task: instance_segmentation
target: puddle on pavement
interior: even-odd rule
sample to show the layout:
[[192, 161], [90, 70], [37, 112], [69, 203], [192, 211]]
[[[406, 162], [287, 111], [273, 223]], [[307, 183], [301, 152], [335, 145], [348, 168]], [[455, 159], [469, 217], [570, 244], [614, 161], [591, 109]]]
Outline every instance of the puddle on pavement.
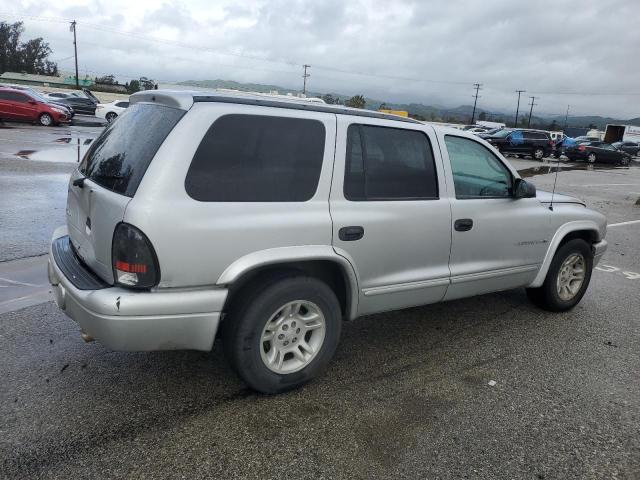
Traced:
[[38, 161], [66, 163], [79, 163], [95, 138], [82, 138], [78, 137], [74, 138], [70, 136], [68, 137], [60, 137], [54, 140], [56, 147], [50, 147], [31, 149], [24, 149], [15, 153], [15, 156], [24, 159]]
[[526, 178], [558, 172], [569, 171], [601, 171], [624, 170], [628, 170], [634, 166], [633, 164], [629, 166], [619, 166], [611, 164], [558, 164], [554, 162], [535, 167], [527, 168], [518, 171], [518, 172], [522, 178]]

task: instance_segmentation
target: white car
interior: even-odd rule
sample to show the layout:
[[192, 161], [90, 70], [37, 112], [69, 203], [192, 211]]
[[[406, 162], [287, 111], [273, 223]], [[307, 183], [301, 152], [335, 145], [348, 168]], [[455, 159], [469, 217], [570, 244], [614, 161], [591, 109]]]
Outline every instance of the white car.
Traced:
[[118, 100], [108, 103], [101, 103], [97, 105], [95, 113], [95, 117], [104, 118], [110, 123], [116, 119], [129, 105], [129, 101]]

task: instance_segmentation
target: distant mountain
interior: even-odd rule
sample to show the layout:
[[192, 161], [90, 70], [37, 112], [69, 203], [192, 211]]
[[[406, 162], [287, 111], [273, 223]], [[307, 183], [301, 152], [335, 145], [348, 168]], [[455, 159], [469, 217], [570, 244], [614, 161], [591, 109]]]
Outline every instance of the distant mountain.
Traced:
[[[470, 121], [473, 110], [473, 105], [462, 105], [454, 108], [426, 105], [418, 103], [394, 103], [365, 97], [367, 109], [378, 110], [381, 106], [388, 109], [408, 111], [411, 115], [431, 121], [453, 122], [466, 123]], [[189, 80], [177, 83], [179, 85], [213, 89], [220, 88], [267, 93], [276, 91], [280, 94], [287, 94], [298, 95], [302, 91], [295, 89], [290, 89], [275, 85], [264, 84], [244, 83], [228, 80], [218, 79], [214, 80]], [[567, 120], [567, 127], [588, 128], [593, 125], [600, 129], [604, 129], [607, 124], [626, 124], [640, 126], [640, 117], [625, 120], [599, 116], [569, 116]], [[550, 129], [562, 129], [565, 121], [564, 116], [540, 114], [531, 116], [531, 127]], [[506, 114], [498, 110], [476, 109], [476, 120], [481, 119], [505, 123], [512, 127], [515, 119], [514, 113]], [[307, 96], [320, 97], [330, 95], [336, 102], [342, 104], [351, 96], [338, 93], [324, 93], [308, 91]], [[521, 111], [519, 118], [520, 125], [523, 118], [528, 119], [528, 112]]]

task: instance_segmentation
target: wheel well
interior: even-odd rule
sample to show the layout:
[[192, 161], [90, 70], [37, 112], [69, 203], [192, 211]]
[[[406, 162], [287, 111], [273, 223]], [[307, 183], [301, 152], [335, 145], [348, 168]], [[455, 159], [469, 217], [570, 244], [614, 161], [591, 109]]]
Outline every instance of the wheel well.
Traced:
[[559, 248], [568, 242], [574, 239], [582, 239], [586, 241], [590, 245], [592, 245], [598, 241], [598, 233], [593, 230], [578, 230], [570, 232], [563, 238], [557, 248]]
[[225, 307], [226, 311], [241, 294], [239, 293], [285, 276], [302, 274], [314, 277], [326, 283], [335, 293], [340, 305], [343, 318], [348, 319], [351, 294], [346, 274], [341, 266], [335, 262], [328, 260], [311, 260], [305, 261], [285, 262], [258, 267], [245, 273], [230, 285]]

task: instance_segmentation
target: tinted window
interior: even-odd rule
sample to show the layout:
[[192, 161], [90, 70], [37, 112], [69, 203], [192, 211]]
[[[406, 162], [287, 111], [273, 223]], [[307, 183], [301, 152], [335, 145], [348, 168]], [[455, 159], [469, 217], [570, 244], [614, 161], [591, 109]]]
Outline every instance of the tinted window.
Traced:
[[445, 141], [453, 173], [456, 197], [460, 199], [490, 197], [510, 197], [511, 185], [511, 174], [498, 158], [490, 151], [478, 142], [465, 138], [447, 135]]
[[129, 104], [129, 102], [117, 102], [116, 105], [117, 107], [128, 108]]
[[422, 132], [402, 129], [361, 125], [351, 125], [348, 129], [345, 171], [344, 194], [347, 199], [356, 201], [367, 200], [430, 199], [438, 198], [437, 176], [430, 143], [427, 136]]
[[324, 156], [325, 130], [323, 123], [315, 120], [266, 116], [233, 114], [224, 116], [215, 121], [207, 131], [195, 154], [186, 177], [185, 186], [187, 193], [193, 198], [200, 201], [231, 202], [302, 202], [312, 198], [317, 188]]
[[84, 175], [102, 186], [115, 192], [132, 197], [155, 154], [166, 137], [183, 115], [185, 111], [160, 105], [136, 104], [122, 113], [117, 122], [110, 123], [98, 138], [94, 141], [84, 157], [80, 170]]
[[2, 91], [4, 92], [0, 92], [1, 97], [0, 98], [1, 99], [9, 101], [20, 102], [25, 103], [28, 101], [28, 97], [20, 93], [11, 91]]

